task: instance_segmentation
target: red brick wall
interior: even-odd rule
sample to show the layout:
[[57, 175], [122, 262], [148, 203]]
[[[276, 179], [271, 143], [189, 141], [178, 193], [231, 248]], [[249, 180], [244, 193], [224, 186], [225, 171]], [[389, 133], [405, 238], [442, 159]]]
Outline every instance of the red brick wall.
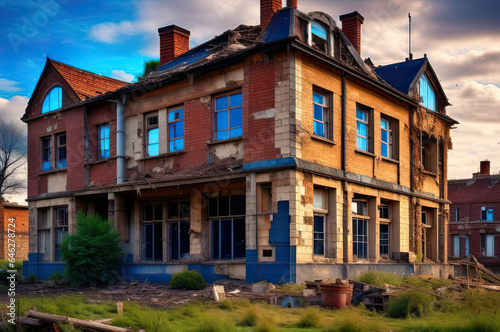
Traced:
[[5, 206], [0, 208], [5, 210], [1, 219], [2, 225], [2, 240], [3, 244], [0, 248], [0, 259], [5, 260], [9, 259], [8, 252], [9, 254], [8, 227], [9, 219], [15, 218], [15, 228], [10, 227], [15, 231], [15, 253], [15, 260], [27, 260], [29, 248], [29, 232], [28, 209], [27, 207], [23, 208]]

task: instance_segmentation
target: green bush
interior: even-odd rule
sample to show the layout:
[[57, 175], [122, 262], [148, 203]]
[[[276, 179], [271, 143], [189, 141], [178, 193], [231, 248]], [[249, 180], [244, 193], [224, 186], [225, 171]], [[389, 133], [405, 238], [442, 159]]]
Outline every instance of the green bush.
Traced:
[[227, 310], [233, 310], [233, 306], [232, 302], [228, 299], [224, 299], [224, 300], [220, 302], [218, 306], [220, 309]]
[[193, 270], [189, 271], [183, 271], [172, 276], [170, 282], [170, 288], [174, 289], [193, 290], [200, 290], [205, 288], [206, 283], [202, 275], [198, 271]]
[[237, 322], [239, 326], [255, 326], [263, 320], [262, 314], [259, 308], [254, 306], [250, 306], [247, 310], [241, 321]]
[[306, 285], [304, 284], [298, 284], [291, 282], [293, 283], [288, 283], [284, 284], [281, 286], [279, 286], [277, 290], [283, 293], [288, 294], [302, 294], [302, 292], [306, 289]]
[[401, 318], [420, 317], [431, 312], [434, 309], [436, 301], [435, 297], [426, 293], [414, 290], [410, 290], [401, 293], [392, 299], [390, 301], [388, 305], [387, 314], [389, 317], [396, 318]]
[[63, 278], [64, 280], [64, 274], [56, 271], [55, 271], [49, 276], [49, 280], [52, 280], [57, 286], [61, 281]]
[[66, 268], [65, 273], [68, 281], [72, 286], [100, 285], [107, 284], [112, 278], [112, 271], [118, 267], [121, 257], [121, 253], [119, 233], [113, 230], [113, 224], [107, 221], [103, 220], [98, 216], [86, 216], [80, 213], [77, 218], [76, 233], [68, 236], [64, 239], [61, 245], [61, 257], [66, 263]]
[[368, 284], [378, 287], [383, 287], [387, 284], [394, 286], [401, 286], [403, 282], [402, 283], [402, 278], [394, 274], [385, 272], [378, 272], [372, 271], [363, 273], [354, 279], [357, 281]]
[[32, 274], [31, 274], [26, 277], [26, 281], [31, 284], [33, 284], [37, 283], [38, 279], [36, 275]]

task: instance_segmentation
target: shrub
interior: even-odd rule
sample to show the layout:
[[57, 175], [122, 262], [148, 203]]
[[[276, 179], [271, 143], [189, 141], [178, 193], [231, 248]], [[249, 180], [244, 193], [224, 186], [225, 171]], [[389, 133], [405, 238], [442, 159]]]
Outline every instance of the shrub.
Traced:
[[218, 304], [219, 308], [225, 310], [231, 310], [233, 309], [233, 305], [231, 301], [229, 299], [225, 299]]
[[108, 283], [112, 278], [112, 271], [119, 266], [121, 255], [119, 233], [113, 230], [113, 224], [107, 221], [102, 220], [99, 216], [86, 216], [80, 213], [77, 218], [76, 233], [68, 236], [64, 239], [61, 245], [61, 257], [66, 263], [66, 268], [65, 273], [68, 281], [72, 286], [102, 285]]
[[264, 319], [262, 319], [262, 314], [258, 308], [254, 306], [250, 306], [247, 310], [243, 318], [238, 324], [240, 326], [255, 326], [260, 322]]
[[273, 332], [277, 330], [276, 326], [271, 322], [268, 320], [263, 320], [255, 327], [254, 331], [257, 332]]
[[278, 287], [278, 291], [279, 291], [286, 294], [301, 294], [306, 287], [306, 285], [302, 284], [290, 283], [286, 283], [288, 284], [284, 284]]
[[38, 279], [36, 275], [32, 274], [31, 274], [26, 277], [26, 281], [31, 284], [37, 283]]
[[378, 272], [372, 271], [370, 272], [366, 272], [362, 274], [355, 278], [357, 281], [368, 284], [378, 287], [383, 287], [387, 284], [394, 286], [402, 286], [402, 279], [398, 276], [391, 273], [383, 272]]
[[193, 290], [200, 290], [205, 288], [206, 283], [203, 277], [199, 272], [194, 270], [188, 271], [187, 270], [179, 273], [175, 274], [171, 277], [170, 284], [170, 288], [174, 289]]
[[194, 332], [232, 332], [236, 331], [236, 330], [235, 326], [217, 317], [209, 317], [211, 318], [206, 318], [202, 320], [201, 324], [192, 331]]
[[304, 328], [317, 328], [321, 326], [321, 317], [317, 309], [311, 308], [307, 308], [297, 324], [297, 327]]
[[61, 281], [63, 278], [64, 280], [64, 274], [56, 271], [55, 271], [49, 276], [49, 280], [52, 280], [57, 286]]
[[395, 318], [399, 318], [420, 317], [431, 312], [434, 308], [436, 301], [434, 297], [426, 293], [414, 290], [410, 290], [401, 293], [394, 298], [389, 301], [387, 313], [389, 317]]

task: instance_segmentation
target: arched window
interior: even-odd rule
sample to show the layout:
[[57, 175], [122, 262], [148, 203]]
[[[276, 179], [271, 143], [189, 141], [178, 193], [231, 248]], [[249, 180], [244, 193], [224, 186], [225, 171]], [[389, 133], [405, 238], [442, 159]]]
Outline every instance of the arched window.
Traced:
[[42, 113], [46, 113], [60, 108], [62, 107], [62, 88], [60, 87], [56, 87], [51, 90], [46, 96], [43, 103], [42, 109]]
[[311, 24], [312, 42], [312, 46], [317, 49], [323, 52], [328, 52], [328, 35], [327, 30], [322, 24], [317, 21], [312, 20]]
[[422, 99], [420, 103], [423, 106], [431, 110], [436, 111], [436, 95], [434, 90], [430, 82], [430, 81], [425, 73], [423, 73], [420, 78], [419, 80], [420, 92], [420, 96]]

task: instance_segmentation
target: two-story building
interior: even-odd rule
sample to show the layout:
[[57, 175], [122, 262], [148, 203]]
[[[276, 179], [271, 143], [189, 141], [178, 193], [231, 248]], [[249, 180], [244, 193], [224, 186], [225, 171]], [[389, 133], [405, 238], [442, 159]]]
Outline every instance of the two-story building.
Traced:
[[257, 26], [239, 26], [189, 50], [189, 31], [173, 24], [159, 29], [161, 67], [138, 83], [128, 85], [48, 60], [22, 120], [28, 123], [29, 157], [30, 259], [25, 264], [25, 274], [37, 273], [42, 280], [53, 271], [65, 268], [58, 251], [63, 235], [74, 232], [77, 213], [99, 214], [114, 223], [121, 236], [123, 259], [120, 272], [128, 278], [168, 281], [171, 275], [184, 269], [197, 269], [210, 281], [227, 277], [256, 281], [300, 281], [353, 275], [366, 268], [413, 274], [415, 262], [447, 262], [447, 206], [447, 152], [450, 146], [450, 126], [457, 122], [445, 114], [448, 102], [427, 57], [376, 68], [361, 58], [361, 28], [364, 18], [356, 12], [340, 16], [342, 29], [330, 15], [322, 12], [303, 13], [298, 9], [297, 1], [289, 1], [284, 9], [281, 0], [261, 0], [261, 23]]

